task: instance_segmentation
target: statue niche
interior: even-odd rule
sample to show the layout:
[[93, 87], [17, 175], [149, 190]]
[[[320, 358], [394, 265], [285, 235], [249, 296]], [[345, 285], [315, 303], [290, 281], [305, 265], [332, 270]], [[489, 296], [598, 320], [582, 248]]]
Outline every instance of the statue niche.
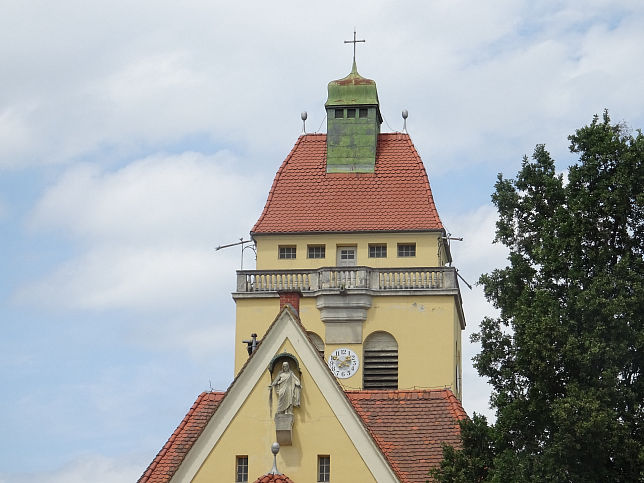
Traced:
[[273, 369], [281, 363], [279, 372], [275, 375], [269, 388], [269, 408], [272, 413], [272, 400], [274, 391], [277, 399], [277, 407], [274, 417], [277, 441], [281, 445], [292, 445], [293, 409], [300, 406], [301, 384], [301, 380], [291, 367], [295, 367], [299, 374], [299, 364], [293, 355], [286, 353], [282, 353], [273, 358], [269, 366], [269, 372], [273, 377]]

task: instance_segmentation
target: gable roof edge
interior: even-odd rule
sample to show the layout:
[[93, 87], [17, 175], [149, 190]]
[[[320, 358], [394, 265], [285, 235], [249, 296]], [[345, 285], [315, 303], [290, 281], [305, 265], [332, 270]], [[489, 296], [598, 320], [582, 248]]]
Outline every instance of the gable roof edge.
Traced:
[[216, 410], [169, 481], [176, 482], [190, 481], [197, 473], [251, 392], [257, 382], [263, 375], [270, 359], [287, 338], [298, 352], [301, 362], [307, 369], [332, 410], [363, 461], [378, 482], [401, 482], [400, 474], [384, 453], [354, 408], [344, 391], [319, 355], [294, 311], [286, 305], [280, 312], [263, 337], [260, 345], [247, 361], [231, 384]]

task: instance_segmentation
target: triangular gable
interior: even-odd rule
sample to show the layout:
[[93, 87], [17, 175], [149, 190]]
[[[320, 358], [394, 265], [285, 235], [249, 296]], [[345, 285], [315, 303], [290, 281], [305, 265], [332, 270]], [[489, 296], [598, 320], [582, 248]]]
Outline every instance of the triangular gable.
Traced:
[[179, 482], [191, 481], [195, 476], [262, 377], [265, 377], [266, 368], [273, 357], [288, 340], [300, 358], [300, 362], [307, 370], [331, 409], [334, 415], [376, 481], [381, 482], [395, 482], [399, 480], [394, 470], [355, 411], [353, 406], [320, 356], [293, 311], [287, 306], [279, 314], [262, 339], [261, 343], [240, 371], [205, 428], [191, 448], [170, 481]]

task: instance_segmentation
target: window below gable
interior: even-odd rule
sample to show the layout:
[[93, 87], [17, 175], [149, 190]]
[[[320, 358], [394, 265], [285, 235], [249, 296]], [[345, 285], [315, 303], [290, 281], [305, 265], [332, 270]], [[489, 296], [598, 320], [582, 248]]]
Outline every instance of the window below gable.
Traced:
[[242, 456], [236, 456], [236, 468], [235, 475], [236, 473], [235, 482], [238, 483], [243, 483], [248, 482], [248, 458], [247, 454]]
[[317, 482], [330, 482], [330, 455], [318, 455], [318, 461]]

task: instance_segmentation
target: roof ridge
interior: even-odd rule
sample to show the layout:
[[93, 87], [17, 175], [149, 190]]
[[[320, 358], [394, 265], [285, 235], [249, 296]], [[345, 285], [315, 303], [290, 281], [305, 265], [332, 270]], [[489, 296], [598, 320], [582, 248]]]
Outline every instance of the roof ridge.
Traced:
[[460, 421], [461, 420], [469, 418], [462, 405], [461, 401], [459, 401], [451, 390], [447, 389], [447, 391], [445, 399], [448, 401], [450, 410], [455, 418]]
[[440, 227], [444, 229], [442, 222], [438, 213], [429, 181], [427, 171], [423, 162], [410, 136], [407, 133], [406, 137], [410, 147], [416, 158], [419, 164], [425, 182], [425, 186], [429, 201], [431, 207], [436, 214]]
[[351, 390], [347, 390], [344, 392], [350, 395], [371, 394], [380, 395], [401, 394], [424, 393], [432, 393], [436, 392], [445, 393], [449, 393], [453, 395], [452, 391], [448, 388], [419, 388], [417, 389], [395, 389], [385, 390], [371, 389]]

